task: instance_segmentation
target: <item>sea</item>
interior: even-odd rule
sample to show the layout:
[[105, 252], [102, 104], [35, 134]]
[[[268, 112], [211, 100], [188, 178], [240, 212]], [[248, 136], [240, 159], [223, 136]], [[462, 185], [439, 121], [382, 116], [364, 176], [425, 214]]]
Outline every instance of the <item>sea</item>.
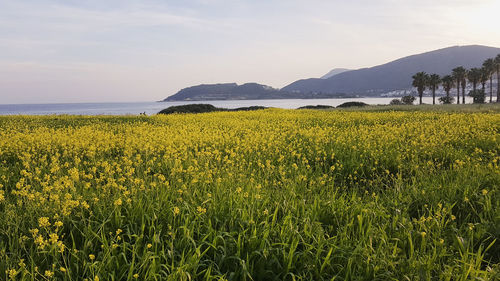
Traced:
[[[308, 105], [324, 105], [337, 106], [343, 103], [353, 101], [357, 101], [372, 105], [384, 105], [389, 104], [394, 97], [383, 97], [381, 98], [356, 98], [334, 99], [287, 99], [265, 100], [232, 100], [210, 101], [187, 101], [165, 102], [154, 102], [88, 103], [69, 103], [25, 104], [0, 104], [0, 115], [138, 115], [140, 114], [153, 115], [165, 108], [172, 106], [188, 104], [197, 104], [202, 103], [207, 104], [211, 104], [217, 107], [230, 109], [239, 107], [260, 106], [288, 109], [294, 109]], [[432, 97], [423, 97], [423, 103], [432, 104]], [[466, 96], [466, 102], [471, 103], [472, 99]]]

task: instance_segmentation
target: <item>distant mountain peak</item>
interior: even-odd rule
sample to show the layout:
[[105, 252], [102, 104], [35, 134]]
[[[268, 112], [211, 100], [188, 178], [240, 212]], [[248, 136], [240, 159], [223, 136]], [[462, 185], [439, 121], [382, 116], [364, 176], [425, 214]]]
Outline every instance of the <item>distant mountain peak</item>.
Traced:
[[352, 70], [351, 69], [341, 68], [334, 68], [326, 74], [319, 78], [322, 79], [327, 79], [338, 74], [348, 71]]

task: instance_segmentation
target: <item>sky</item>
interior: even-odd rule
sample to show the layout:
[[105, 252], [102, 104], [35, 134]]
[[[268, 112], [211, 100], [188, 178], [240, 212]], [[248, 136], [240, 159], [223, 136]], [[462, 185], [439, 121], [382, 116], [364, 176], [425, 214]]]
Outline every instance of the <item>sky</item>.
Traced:
[[0, 0], [0, 104], [21, 103], [116, 102], [157, 101], [174, 94], [180, 89], [199, 84], [256, 82], [279, 88], [299, 79], [322, 76], [333, 68], [345, 68], [354, 69], [378, 65], [406, 56], [451, 46], [475, 44], [500, 47], [500, 34], [498, 14], [500, 10], [500, 0], [244, 0], [140, 0]]

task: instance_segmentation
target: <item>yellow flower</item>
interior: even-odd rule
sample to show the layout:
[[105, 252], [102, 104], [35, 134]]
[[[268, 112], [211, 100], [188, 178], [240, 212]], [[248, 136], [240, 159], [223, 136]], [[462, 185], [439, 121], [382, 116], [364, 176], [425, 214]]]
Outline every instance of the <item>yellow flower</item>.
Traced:
[[485, 189], [482, 190], [482, 195], [487, 195], [488, 193], [489, 192]]
[[150, 244], [147, 244], [147, 248], [149, 249], [152, 248], [152, 244], [148, 243]]
[[50, 271], [51, 270], [46, 270], [44, 274], [46, 277], [51, 278], [54, 276], [54, 272]]
[[37, 244], [40, 248], [44, 248], [45, 246], [45, 242], [44, 238], [40, 235], [38, 235], [35, 239], [35, 244]]
[[206, 213], [206, 208], [204, 208], [200, 206], [199, 207], [198, 205], [197, 210], [200, 214], [202, 214]]
[[64, 273], [67, 271], [66, 268], [62, 267], [60, 267], [60, 271]]
[[39, 227], [44, 228], [42, 227], [47, 227], [51, 225], [49, 221], [49, 218], [47, 217], [40, 217], [38, 220]]
[[49, 241], [53, 244], [57, 243], [59, 238], [57, 234], [55, 233], [51, 233], [49, 236]]
[[6, 272], [9, 276], [9, 278], [14, 279], [15, 277], [18, 273], [15, 269], [11, 269]]
[[122, 204], [122, 200], [120, 198], [116, 200], [115, 199], [114, 204], [116, 206], [121, 206]]
[[139, 279], [139, 273], [138, 275], [137, 273], [133, 275], [133, 278], [137, 279], [138, 277]]
[[178, 207], [174, 207], [173, 210], [174, 215], [178, 215], [180, 213], [180, 209]]
[[57, 221], [53, 224], [57, 227], [62, 227], [63, 225], [64, 224], [60, 221]]
[[89, 258], [92, 262], [95, 258], [95, 255], [91, 254], [89, 254]]

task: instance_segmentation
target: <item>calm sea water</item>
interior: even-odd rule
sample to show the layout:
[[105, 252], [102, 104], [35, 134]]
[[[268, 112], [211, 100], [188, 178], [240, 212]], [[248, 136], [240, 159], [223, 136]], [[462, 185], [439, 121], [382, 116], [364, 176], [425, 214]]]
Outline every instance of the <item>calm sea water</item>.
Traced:
[[[337, 106], [345, 102], [354, 101], [360, 101], [365, 103], [374, 105], [379, 104], [388, 104], [394, 98], [352, 98], [348, 99], [290, 99], [268, 100], [238, 100], [216, 101], [193, 101], [171, 102], [147, 102], [125, 103], [71, 103], [49, 104], [0, 104], [0, 115], [47, 115], [58, 114], [81, 115], [137, 115], [144, 112], [148, 115], [156, 114], [161, 110], [170, 106], [188, 104], [205, 103], [224, 108], [234, 108], [252, 106], [262, 106], [289, 109], [294, 109], [302, 106], [311, 105], [324, 105]], [[432, 97], [423, 97], [424, 103], [432, 103]], [[472, 99], [466, 96], [466, 102], [471, 103]]]

